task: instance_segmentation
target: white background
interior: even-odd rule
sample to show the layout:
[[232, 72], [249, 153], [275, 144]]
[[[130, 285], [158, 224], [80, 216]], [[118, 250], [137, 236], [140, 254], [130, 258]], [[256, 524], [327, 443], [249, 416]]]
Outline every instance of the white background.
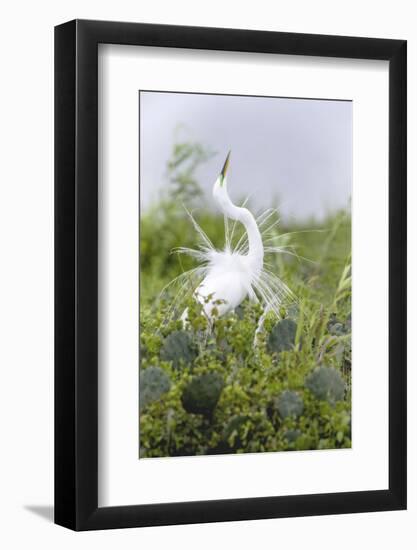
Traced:
[[[99, 255], [99, 504], [103, 506], [312, 493], [384, 489], [388, 487], [388, 346], [388, 252], [386, 242], [388, 231], [388, 81], [387, 62], [340, 60], [291, 56], [249, 55], [242, 53], [191, 51], [105, 45], [99, 49], [100, 168]], [[352, 449], [315, 452], [246, 454], [238, 456], [209, 456], [189, 458], [138, 460], [137, 418], [138, 404], [138, 255], [138, 93], [139, 89], [185, 89], [192, 92], [235, 93], [243, 91], [247, 94], [342, 98], [353, 100], [353, 179], [352, 202], [353, 306]], [[380, 341], [379, 346], [368, 346], [371, 338]], [[369, 325], [369, 311], [374, 312], [371, 332]], [[145, 155], [141, 135], [141, 159]], [[373, 211], [371, 228], [369, 222], [369, 210]], [[375, 252], [369, 255], [369, 241]], [[141, 186], [150, 183], [142, 177]], [[372, 408], [368, 404], [372, 393]]]
[[51, 516], [53, 456], [53, 347], [53, 217], [53, 25], [75, 17], [196, 25], [253, 28], [272, 30], [387, 37], [408, 39], [409, 143], [409, 204], [414, 208], [409, 217], [409, 277], [411, 282], [417, 279], [416, 246], [416, 159], [413, 153], [417, 147], [416, 122], [416, 102], [417, 25], [412, 2], [353, 2], [341, 4], [333, 1], [274, 3], [265, 1], [236, 3], [213, 0], [204, 4], [178, 0], [174, 2], [155, 0], [151, 3], [74, 0], [62, 2], [15, 2], [2, 11], [2, 80], [0, 109], [2, 152], [0, 184], [2, 195], [0, 202], [1, 267], [0, 276], [1, 353], [0, 416], [1, 422], [0, 515], [2, 522], [0, 540], [4, 548], [51, 548], [135, 548], [206, 548], [234, 546], [244, 548], [284, 545], [297, 548], [343, 549], [362, 548], [369, 540], [377, 549], [399, 546], [406, 549], [415, 547], [417, 511], [416, 490], [416, 349], [414, 344], [416, 331], [416, 292], [414, 283], [409, 289], [409, 366], [409, 511], [401, 512], [276, 520], [210, 525], [184, 526], [76, 534], [53, 525], [44, 518]]

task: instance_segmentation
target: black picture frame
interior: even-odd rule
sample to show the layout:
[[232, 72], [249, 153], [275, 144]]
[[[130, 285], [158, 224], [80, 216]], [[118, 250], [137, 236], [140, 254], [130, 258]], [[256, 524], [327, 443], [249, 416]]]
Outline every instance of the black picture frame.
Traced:
[[[97, 21], [74, 20], [55, 27], [55, 523], [76, 530], [86, 530], [269, 518], [395, 510], [406, 509], [406, 41], [213, 28], [205, 28]], [[238, 499], [111, 507], [98, 507], [98, 313], [98, 45], [102, 43], [345, 58], [384, 60], [389, 61], [389, 488], [385, 490]]]

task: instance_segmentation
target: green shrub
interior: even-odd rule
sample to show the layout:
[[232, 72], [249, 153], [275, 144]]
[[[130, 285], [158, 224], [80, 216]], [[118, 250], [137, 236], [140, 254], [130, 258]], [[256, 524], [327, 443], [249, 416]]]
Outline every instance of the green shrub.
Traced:
[[188, 383], [183, 392], [181, 399], [184, 408], [188, 413], [201, 414], [207, 416], [211, 416], [217, 404], [224, 386], [223, 379], [217, 373], [211, 372], [195, 377]]
[[244, 435], [245, 428], [245, 424], [247, 424], [250, 419], [250, 417], [246, 415], [235, 415], [228, 423], [224, 431], [223, 439], [226, 445], [231, 449], [235, 449], [240, 447], [244, 444], [245, 434]]
[[328, 367], [317, 367], [306, 379], [305, 385], [314, 395], [318, 399], [327, 401], [332, 404], [343, 399], [345, 392], [345, 383], [339, 371], [334, 368]]
[[290, 350], [294, 347], [297, 328], [297, 325], [294, 320], [288, 318], [280, 321], [275, 325], [270, 334], [268, 340], [268, 344], [267, 348], [270, 353], [277, 352], [277, 353]]
[[167, 336], [162, 346], [161, 353], [161, 359], [165, 361], [171, 361], [174, 368], [177, 369], [182, 365], [188, 365], [192, 363], [197, 356], [197, 352], [190, 333], [183, 330], [179, 330], [173, 332]]
[[162, 368], [156, 367], [150, 367], [141, 371], [139, 383], [140, 397], [140, 408], [143, 409], [149, 404], [161, 398], [163, 394], [169, 391], [171, 384], [169, 378]]
[[275, 406], [280, 414], [281, 418], [285, 419], [287, 417], [299, 417], [303, 413], [304, 407], [303, 400], [296, 392], [287, 390], [282, 392], [275, 402]]
[[289, 443], [294, 443], [301, 435], [301, 431], [298, 429], [289, 429], [291, 430], [287, 430], [284, 434], [285, 439], [286, 438]]

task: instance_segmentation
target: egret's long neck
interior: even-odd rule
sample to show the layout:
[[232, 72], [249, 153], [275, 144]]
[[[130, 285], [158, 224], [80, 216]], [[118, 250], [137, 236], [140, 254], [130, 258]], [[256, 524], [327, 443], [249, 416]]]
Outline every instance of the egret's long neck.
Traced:
[[248, 254], [254, 262], [262, 267], [263, 263], [264, 249], [262, 237], [255, 219], [252, 213], [247, 209], [233, 205], [232, 212], [233, 216], [229, 216], [239, 221], [244, 225], [248, 238]]
[[251, 212], [247, 209], [243, 207], [239, 207], [233, 204], [228, 195], [225, 185], [220, 191], [218, 188], [214, 195], [221, 209], [226, 216], [243, 224], [246, 230], [248, 238], [248, 256], [253, 262], [255, 267], [261, 268], [263, 264], [264, 249], [261, 235], [255, 219]]

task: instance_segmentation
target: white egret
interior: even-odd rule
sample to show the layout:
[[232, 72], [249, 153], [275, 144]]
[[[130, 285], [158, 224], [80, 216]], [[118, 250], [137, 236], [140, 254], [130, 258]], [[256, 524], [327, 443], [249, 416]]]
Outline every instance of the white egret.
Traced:
[[[191, 213], [187, 212], [202, 242], [197, 249], [181, 247], [175, 250], [193, 257], [198, 261], [199, 266], [182, 274], [169, 284], [180, 283], [180, 289], [171, 308], [172, 313], [177, 303], [183, 301], [189, 292], [189, 282], [193, 282], [192, 293], [201, 306], [209, 321], [235, 310], [247, 297], [251, 300], [261, 302], [264, 312], [259, 323], [263, 323], [266, 313], [271, 312], [279, 318], [281, 304], [285, 301], [292, 301], [294, 297], [291, 291], [280, 278], [265, 267], [264, 258], [266, 254], [288, 252], [285, 246], [266, 246], [271, 241], [270, 232], [278, 225], [279, 220], [274, 219], [275, 209], [268, 209], [257, 218], [244, 206], [236, 206], [229, 197], [227, 183], [227, 175], [230, 159], [230, 151], [227, 156], [222, 170], [213, 187], [213, 196], [215, 201], [225, 218], [225, 246], [223, 250], [216, 249], [206, 234], [196, 221]], [[244, 226], [245, 232], [234, 248], [232, 241], [237, 221]], [[186, 309], [181, 317], [185, 323], [188, 318]], [[234, 222], [230, 232], [229, 219]]]

